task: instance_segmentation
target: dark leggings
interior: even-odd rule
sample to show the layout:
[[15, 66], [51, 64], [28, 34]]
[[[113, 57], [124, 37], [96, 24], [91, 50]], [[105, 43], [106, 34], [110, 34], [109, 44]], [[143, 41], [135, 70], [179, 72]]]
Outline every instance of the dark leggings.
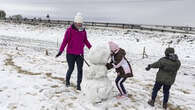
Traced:
[[127, 93], [125, 87], [124, 89], [123, 82], [127, 79], [119, 76], [118, 75], [115, 81], [118, 91], [119, 89], [120, 95], [126, 94]]
[[77, 65], [77, 73], [78, 71], [77, 76], [77, 86], [81, 86], [80, 85], [82, 81], [83, 71], [82, 67], [83, 69], [83, 62], [84, 62], [82, 57], [80, 55], [68, 54], [67, 53], [66, 57], [68, 65], [68, 69], [66, 75], [66, 83], [70, 83], [70, 78], [72, 73], [74, 69], [75, 61]]
[[152, 100], [155, 100], [156, 97], [158, 92], [161, 88], [163, 85], [163, 92], [164, 96], [163, 103], [167, 103], [169, 98], [169, 91], [171, 87], [171, 85], [167, 85], [157, 82], [155, 82], [152, 94]]

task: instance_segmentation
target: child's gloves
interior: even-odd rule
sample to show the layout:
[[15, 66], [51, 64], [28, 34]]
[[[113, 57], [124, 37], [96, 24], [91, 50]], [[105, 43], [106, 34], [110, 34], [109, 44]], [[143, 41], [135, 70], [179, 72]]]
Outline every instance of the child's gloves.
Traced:
[[105, 65], [108, 70], [114, 67], [113, 66], [111, 63], [110, 63], [108, 63]]
[[151, 68], [151, 66], [149, 65], [144, 69], [147, 71], [149, 71]]

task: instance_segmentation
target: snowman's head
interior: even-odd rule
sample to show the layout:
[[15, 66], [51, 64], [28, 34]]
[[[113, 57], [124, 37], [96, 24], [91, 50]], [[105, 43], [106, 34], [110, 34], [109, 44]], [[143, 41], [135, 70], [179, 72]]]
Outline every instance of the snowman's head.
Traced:
[[105, 45], [102, 44], [98, 44], [100, 45], [93, 46], [90, 50], [88, 56], [88, 58], [90, 62], [91, 63], [95, 65], [105, 65], [108, 61], [110, 55], [110, 51], [108, 45], [104, 44]]

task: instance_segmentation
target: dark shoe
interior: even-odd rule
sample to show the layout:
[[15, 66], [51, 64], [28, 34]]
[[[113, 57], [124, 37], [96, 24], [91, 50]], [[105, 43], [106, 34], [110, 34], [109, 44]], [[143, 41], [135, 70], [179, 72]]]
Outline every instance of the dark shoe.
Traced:
[[156, 101], [152, 100], [149, 100], [148, 103], [150, 106], [154, 107], [154, 102]]
[[77, 90], [81, 91], [81, 87], [79, 86], [77, 86]]
[[70, 85], [70, 83], [68, 82], [66, 82], [66, 87], [69, 87]]
[[166, 109], [167, 109], [167, 103], [163, 103], [163, 108]]

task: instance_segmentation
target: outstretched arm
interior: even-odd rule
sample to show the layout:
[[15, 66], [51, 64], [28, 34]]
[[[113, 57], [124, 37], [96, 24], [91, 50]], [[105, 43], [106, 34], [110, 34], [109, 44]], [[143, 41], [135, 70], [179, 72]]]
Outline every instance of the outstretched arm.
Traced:
[[57, 55], [56, 54], [56, 58], [60, 56], [64, 50], [64, 48], [65, 48], [67, 44], [70, 39], [70, 34], [71, 36], [70, 31], [71, 30], [67, 30], [65, 33], [64, 38], [59, 51]]
[[159, 60], [158, 61], [148, 65], [145, 69], [148, 71], [152, 68], [162, 68], [163, 66], [161, 59]]
[[87, 38], [87, 33], [85, 31], [85, 38], [84, 42], [86, 46], [90, 49], [92, 47], [90, 43]]
[[65, 47], [66, 47], [67, 44], [70, 39], [71, 36], [70, 31], [71, 30], [67, 30], [65, 33], [63, 41], [60, 48], [60, 52], [63, 52]]
[[152, 63], [154, 64], [150, 64], [150, 68], [162, 68], [163, 66], [162, 61], [161, 60], [157, 60], [159, 61]]

